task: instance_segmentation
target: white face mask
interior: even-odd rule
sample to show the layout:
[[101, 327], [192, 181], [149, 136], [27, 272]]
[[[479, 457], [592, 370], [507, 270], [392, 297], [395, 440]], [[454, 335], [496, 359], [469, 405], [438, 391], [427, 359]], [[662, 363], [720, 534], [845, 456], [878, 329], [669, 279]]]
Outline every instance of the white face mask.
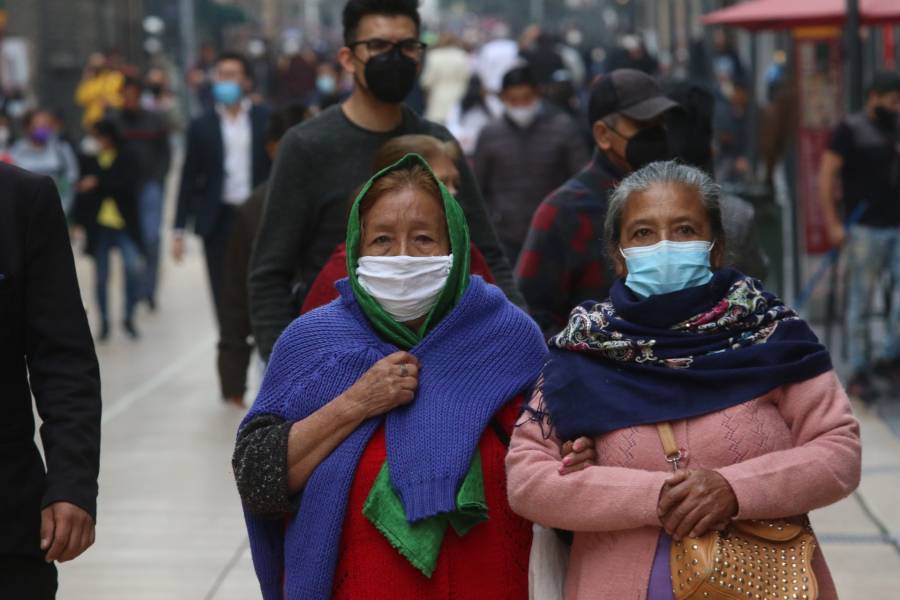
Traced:
[[388, 257], [361, 257], [357, 269], [357, 278], [363, 289], [371, 295], [388, 314], [398, 322], [403, 323], [416, 320], [428, 314], [436, 303], [446, 284], [451, 269], [453, 258], [452, 254], [448, 256], [424, 257], [398, 256]]
[[536, 119], [539, 113], [541, 106], [539, 102], [536, 102], [531, 105], [526, 107], [513, 107], [507, 106], [505, 107], [506, 113], [510, 119], [520, 127], [525, 128], [529, 127]]

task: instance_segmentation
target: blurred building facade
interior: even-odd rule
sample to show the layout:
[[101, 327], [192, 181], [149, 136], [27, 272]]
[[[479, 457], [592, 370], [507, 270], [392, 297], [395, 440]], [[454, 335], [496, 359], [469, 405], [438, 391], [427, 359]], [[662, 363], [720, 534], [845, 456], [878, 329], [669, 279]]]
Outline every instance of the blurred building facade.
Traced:
[[144, 0], [4, 0], [8, 20], [6, 33], [11, 37], [20, 37], [27, 40], [31, 67], [32, 94], [47, 106], [61, 111], [69, 123], [77, 123], [77, 110], [71, 97], [81, 76], [86, 59], [92, 52], [116, 49], [128, 60], [139, 60], [143, 41], [141, 24], [144, 14]]

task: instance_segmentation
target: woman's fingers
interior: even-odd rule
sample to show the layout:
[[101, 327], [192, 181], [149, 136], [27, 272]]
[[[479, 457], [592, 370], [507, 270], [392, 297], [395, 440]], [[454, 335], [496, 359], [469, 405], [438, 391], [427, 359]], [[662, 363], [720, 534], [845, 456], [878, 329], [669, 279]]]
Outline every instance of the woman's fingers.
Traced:
[[418, 387], [418, 380], [409, 376], [404, 378], [398, 379], [397, 383], [397, 387], [400, 389], [415, 392]]
[[563, 476], [581, 471], [592, 465], [588, 462], [582, 462], [571, 466], [564, 466], [560, 467], [559, 472], [560, 475]]
[[700, 503], [693, 503], [692, 507], [673, 530], [672, 535], [676, 541], [686, 538], [700, 521], [708, 514], [706, 508]]
[[724, 529], [724, 527], [717, 514], [706, 514], [695, 524], [688, 535], [693, 538], [701, 537], [711, 531], [720, 531]]
[[419, 360], [413, 355], [404, 351], [400, 351], [387, 356], [384, 360], [389, 363], [398, 365], [401, 364], [407, 364], [419, 366]]
[[684, 500], [690, 491], [691, 486], [688, 480], [689, 476], [689, 471], [679, 471], [672, 477], [667, 480], [663, 488], [658, 505], [658, 516], [663, 517], [669, 514], [672, 509]]
[[695, 479], [688, 477], [685, 481], [665, 490], [660, 501], [660, 519], [669, 535], [674, 535], [684, 520], [701, 502], [703, 498], [696, 493]]
[[582, 463], [589, 464], [594, 462], [596, 455], [592, 449], [587, 449], [579, 452], [577, 451], [569, 454], [564, 457], [562, 462], [565, 467], [571, 467]]
[[402, 363], [397, 365], [392, 368], [392, 372], [404, 378], [409, 377], [418, 378], [419, 369], [418, 365], [410, 363]]
[[584, 436], [576, 439], [573, 444], [573, 451], [579, 452], [595, 448], [595, 444], [593, 439], [589, 437]]

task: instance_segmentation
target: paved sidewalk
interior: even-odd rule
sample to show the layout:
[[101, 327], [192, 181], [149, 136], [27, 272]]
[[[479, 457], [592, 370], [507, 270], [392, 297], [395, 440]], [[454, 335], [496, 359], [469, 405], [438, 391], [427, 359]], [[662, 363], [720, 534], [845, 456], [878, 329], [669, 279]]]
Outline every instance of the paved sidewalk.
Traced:
[[[138, 323], [144, 338], [132, 343], [114, 328], [112, 340], [99, 347], [105, 408], [97, 543], [83, 558], [60, 567], [61, 600], [251, 600], [259, 598], [229, 462], [234, 433], [243, 412], [220, 402], [215, 373], [215, 331], [200, 247], [192, 244], [185, 265], [166, 264], [158, 314], [141, 313]], [[857, 407], [864, 439], [864, 475], [859, 494], [813, 515], [813, 523], [820, 537], [843, 600], [891, 599], [900, 597], [900, 554], [879, 528], [880, 523], [897, 542], [900, 533], [900, 441], [875, 412]], [[85, 258], [78, 259], [82, 288], [91, 291], [93, 272]], [[120, 310], [119, 282], [115, 279], [112, 309]]]

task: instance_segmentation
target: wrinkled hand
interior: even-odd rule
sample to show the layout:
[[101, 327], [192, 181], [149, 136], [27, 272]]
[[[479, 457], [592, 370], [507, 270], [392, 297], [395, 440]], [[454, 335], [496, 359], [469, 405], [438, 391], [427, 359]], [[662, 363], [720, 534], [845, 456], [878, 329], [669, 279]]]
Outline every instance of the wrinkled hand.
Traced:
[[354, 407], [366, 419], [386, 413], [395, 408], [411, 403], [418, 387], [419, 363], [416, 357], [406, 352], [397, 352], [386, 357], [375, 364], [344, 394]]
[[703, 469], [690, 470], [686, 469], [677, 472], [667, 480], [661, 492], [658, 507], [658, 514], [665, 531], [677, 541], [687, 537], [700, 537], [713, 530], [723, 530], [738, 511], [738, 502], [733, 490], [727, 480], [717, 472]]
[[94, 543], [95, 537], [95, 523], [88, 513], [76, 505], [66, 502], [57, 502], [43, 509], [41, 513], [41, 549], [46, 551], [45, 559], [48, 563], [54, 561], [65, 562], [76, 558]]
[[581, 437], [573, 441], [566, 442], [561, 448], [562, 464], [559, 470], [560, 476], [579, 471], [588, 466], [596, 465], [597, 455], [593, 438]]

